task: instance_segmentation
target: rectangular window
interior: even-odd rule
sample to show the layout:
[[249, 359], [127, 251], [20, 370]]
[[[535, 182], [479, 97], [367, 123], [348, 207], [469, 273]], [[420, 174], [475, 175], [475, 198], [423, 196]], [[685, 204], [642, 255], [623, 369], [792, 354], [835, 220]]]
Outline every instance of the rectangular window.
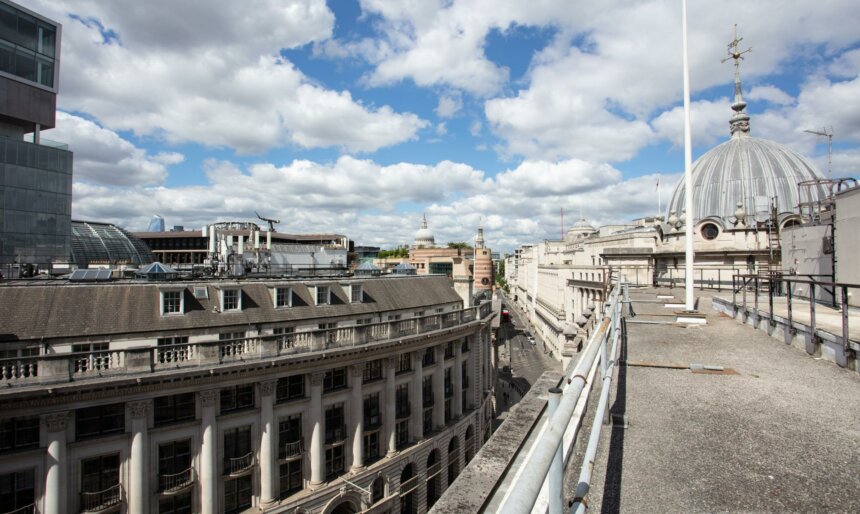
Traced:
[[29, 418], [12, 418], [0, 420], [0, 452], [8, 452], [33, 448], [38, 448], [39, 444], [39, 417], [31, 417]]
[[464, 338], [462, 342], [461, 348], [461, 352], [464, 353], [469, 352], [470, 349], [469, 344], [469, 340], [468, 338]]
[[[15, 512], [26, 507], [31, 506], [35, 503], [34, 480], [35, 470], [29, 469], [0, 475], [0, 508], [6, 512]], [[30, 513], [34, 512], [32, 507], [29, 509], [20, 511]]]
[[278, 440], [279, 448], [279, 458], [284, 459], [291, 458], [302, 454], [303, 450], [302, 423], [302, 414], [296, 414], [280, 420], [278, 425], [279, 431], [279, 436]]
[[228, 430], [225, 430], [223, 435], [224, 441], [224, 474], [227, 475], [240, 471], [250, 466], [253, 462], [249, 457], [252, 451], [251, 436], [251, 426], [244, 426]]
[[344, 449], [343, 445], [338, 445], [336, 446], [326, 448], [326, 476], [330, 479], [338, 476], [344, 472]]
[[434, 403], [434, 399], [432, 383], [432, 374], [427, 376], [423, 377], [422, 388], [423, 406], [426, 407], [432, 406]]
[[225, 514], [234, 514], [245, 510], [251, 507], [252, 501], [252, 478], [249, 474], [238, 478], [224, 481], [224, 510]]
[[276, 402], [283, 402], [296, 399], [300, 399], [305, 397], [305, 375], [292, 375], [294, 376], [283, 377], [277, 380], [276, 397]]
[[396, 373], [402, 373], [411, 371], [411, 353], [401, 353], [399, 356], [398, 365]]
[[446, 368], [444, 372], [444, 393], [446, 398], [449, 398], [453, 396], [452, 368]]
[[282, 308], [291, 307], [292, 301], [292, 292], [291, 288], [279, 287], [275, 289], [275, 293], [274, 297], [275, 301], [275, 308]]
[[372, 322], [371, 318], [363, 318], [361, 319], [357, 319], [356, 321], [356, 325], [368, 325]]
[[125, 412], [125, 405], [122, 403], [118, 403], [85, 408], [77, 409], [75, 413], [75, 435], [76, 439], [80, 439], [124, 432]]
[[367, 465], [379, 459], [381, 455], [380, 454], [379, 431], [375, 431], [364, 435], [364, 463]]
[[158, 449], [159, 491], [163, 492], [168, 491], [176, 490], [190, 483], [192, 478], [191, 469], [191, 443], [189, 438], [184, 440], [175, 441], [159, 444]]
[[108, 506], [119, 503], [121, 498], [119, 487], [119, 453], [81, 460], [81, 510], [100, 510]]
[[422, 365], [427, 366], [435, 364], [435, 348], [431, 347], [426, 348], [422, 357]]
[[444, 352], [444, 358], [446, 359], [450, 359], [455, 357], [455, 355], [454, 342], [450, 342], [446, 344]]
[[407, 417], [410, 415], [409, 392], [409, 384], [402, 384], [398, 386], [397, 385], [395, 401], [396, 400], [395, 406], [396, 416], [398, 419]]
[[414, 317], [419, 318], [419, 317], [423, 317], [425, 313], [425, 311], [418, 311], [414, 313]]
[[177, 314], [182, 314], [182, 291], [162, 291], [162, 315]]
[[328, 392], [347, 387], [347, 371], [345, 367], [327, 370], [324, 377], [324, 392]]
[[154, 419], [155, 426], [162, 426], [168, 424], [194, 420], [196, 408], [195, 403], [194, 393], [183, 393], [183, 394], [164, 396], [155, 398], [153, 403]]
[[253, 408], [255, 400], [254, 389], [254, 384], [247, 384], [220, 389], [220, 414], [241, 410]]
[[183, 493], [170, 496], [166, 496], [159, 499], [159, 514], [192, 514], [192, 491], [188, 491]]
[[246, 332], [224, 332], [219, 334], [219, 341], [228, 341], [241, 340], [245, 338]]
[[425, 408], [423, 414], [423, 429], [425, 435], [432, 433], [433, 429], [433, 408]]
[[344, 421], [344, 409], [343, 404], [336, 404], [327, 408], [325, 412], [325, 444], [333, 444], [342, 443], [346, 437], [346, 433]]
[[303, 486], [302, 463], [304, 462], [301, 459], [293, 461], [287, 462], [280, 465], [280, 493], [282, 498], [296, 493], [302, 490]]
[[395, 315], [388, 315], [387, 318], [388, 321], [397, 321], [401, 319], [401, 314], [397, 314]]
[[335, 322], [330, 322], [328, 323], [322, 323], [318, 324], [318, 329], [321, 330], [327, 330], [337, 328], [337, 323]]
[[396, 425], [396, 438], [395, 440], [397, 449], [401, 449], [409, 444], [409, 419], [398, 422]]
[[361, 303], [363, 300], [363, 289], [361, 285], [352, 284], [350, 288], [351, 297], [350, 299], [351, 303]]
[[231, 311], [240, 310], [241, 306], [241, 289], [224, 289], [221, 291], [222, 295], [222, 311]]
[[369, 382], [381, 379], [383, 374], [382, 369], [382, 362], [381, 358], [376, 360], [368, 361], [365, 364], [363, 372], [363, 382]]
[[382, 422], [381, 417], [379, 401], [379, 393], [375, 393], [364, 397], [363, 402], [363, 425], [364, 431], [371, 431], [380, 427]]
[[326, 305], [330, 303], [330, 288], [327, 286], [316, 286], [316, 305]]
[[72, 352], [79, 355], [74, 356], [74, 372], [79, 373], [107, 370], [111, 368], [111, 359], [109, 349], [109, 343], [106, 342], [102, 343], [94, 343], [72, 344]]
[[451, 398], [446, 398], [444, 406], [444, 423], [447, 424], [451, 421], [452, 417], [452, 402]]

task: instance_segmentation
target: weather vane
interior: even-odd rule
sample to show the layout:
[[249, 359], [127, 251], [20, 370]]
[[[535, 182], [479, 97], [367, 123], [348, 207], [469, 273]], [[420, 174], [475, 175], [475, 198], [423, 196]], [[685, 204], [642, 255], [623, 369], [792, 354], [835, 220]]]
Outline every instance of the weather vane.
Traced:
[[730, 122], [731, 131], [732, 135], [738, 133], [743, 134], [749, 132], [749, 116], [744, 111], [746, 104], [742, 97], [741, 85], [739, 67], [739, 63], [743, 58], [744, 54], [751, 52], [751, 47], [745, 50], [739, 50], [739, 45], [743, 39], [737, 37], [737, 24], [734, 24], [733, 39], [728, 45], [728, 56], [720, 61], [724, 63], [730, 59], [734, 59], [735, 75], [735, 87], [734, 92], [735, 96], [734, 101], [731, 107], [735, 112], [735, 114]]

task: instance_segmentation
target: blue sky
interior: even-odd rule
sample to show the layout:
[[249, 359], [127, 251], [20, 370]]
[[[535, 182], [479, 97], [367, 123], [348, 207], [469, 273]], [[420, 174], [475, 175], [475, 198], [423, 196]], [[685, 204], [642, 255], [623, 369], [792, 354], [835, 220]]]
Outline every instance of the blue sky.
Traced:
[[[220, 220], [251, 220], [256, 210], [282, 220], [282, 232], [343, 232], [360, 244], [390, 246], [409, 243], [425, 211], [438, 242], [469, 240], [482, 222], [490, 245], [502, 251], [559, 234], [558, 209], [565, 208], [568, 224], [581, 212], [595, 224], [622, 222], [657, 211], [657, 175], [664, 205], [682, 168], [680, 5], [676, 0], [583, 2], [492, 0], [448, 1], [341, 0], [251, 1], [213, 7], [209, 1], [28, 1], [21, 3], [64, 24], [57, 128], [43, 136], [69, 143], [75, 154], [74, 218], [111, 221], [133, 230], [144, 229], [153, 214], [163, 215], [168, 225], [198, 226]], [[722, 64], [735, 22], [750, 52], [740, 68], [754, 136], [776, 140], [807, 157], [826, 172], [826, 143], [803, 129], [834, 130], [834, 173], [851, 176], [860, 164], [860, 12], [851, 1], [789, 2], [774, 11], [771, 3], [734, 0], [715, 4], [691, 1], [689, 23], [695, 157], [727, 138], [733, 75], [732, 63]]]

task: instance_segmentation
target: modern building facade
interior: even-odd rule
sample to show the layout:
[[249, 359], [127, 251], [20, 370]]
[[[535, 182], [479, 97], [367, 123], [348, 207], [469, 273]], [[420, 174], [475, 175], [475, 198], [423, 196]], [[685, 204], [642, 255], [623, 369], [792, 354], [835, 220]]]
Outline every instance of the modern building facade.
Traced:
[[412, 277], [329, 280], [120, 281], [98, 284], [11, 282], [0, 286], [0, 309], [10, 314], [0, 335], [5, 355], [0, 361], [0, 444], [0, 479], [4, 511], [67, 514], [75, 512], [163, 513], [196, 512], [425, 512], [478, 451], [490, 425], [495, 374], [490, 349], [491, 303], [465, 309], [447, 277]]
[[[12, 275], [14, 265], [36, 265], [48, 267], [55, 262], [67, 262], [69, 258], [71, 232], [72, 154], [66, 146], [41, 139], [41, 131], [55, 127], [56, 95], [58, 90], [61, 25], [7, 0], [0, 0], [0, 200], [0, 268]], [[24, 141], [25, 136], [33, 142]]]

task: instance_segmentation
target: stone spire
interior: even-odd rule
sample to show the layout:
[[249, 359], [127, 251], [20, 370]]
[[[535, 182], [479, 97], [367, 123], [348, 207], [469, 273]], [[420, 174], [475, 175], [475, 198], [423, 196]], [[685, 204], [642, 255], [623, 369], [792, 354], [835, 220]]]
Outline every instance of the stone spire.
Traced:
[[737, 24], [734, 25], [733, 41], [728, 44], [728, 57], [720, 61], [724, 63], [730, 59], [734, 60], [735, 76], [734, 101], [731, 107], [735, 112], [730, 121], [730, 130], [733, 137], [739, 137], [748, 134], [750, 130], [749, 116], [745, 111], [746, 103], [743, 99], [741, 85], [739, 67], [739, 63], [743, 58], [743, 54], [750, 52], [751, 48], [741, 51], [739, 49], [739, 45], [743, 38], [737, 38]]

